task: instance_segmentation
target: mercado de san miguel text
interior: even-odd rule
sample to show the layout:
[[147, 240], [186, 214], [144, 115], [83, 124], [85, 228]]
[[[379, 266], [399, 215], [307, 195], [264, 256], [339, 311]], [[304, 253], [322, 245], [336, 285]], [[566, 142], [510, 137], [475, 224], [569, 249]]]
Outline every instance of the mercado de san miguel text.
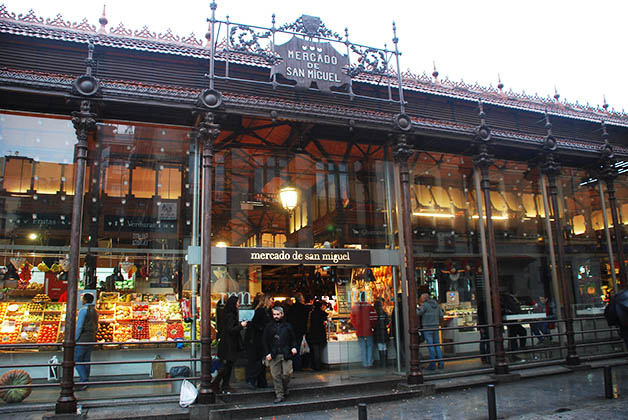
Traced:
[[[303, 14], [292, 23], [253, 26], [216, 19], [216, 4], [212, 2], [205, 39], [110, 26], [104, 11], [97, 24], [13, 13], [0, 5], [0, 286], [0, 375], [20, 368], [22, 384], [32, 381], [22, 402], [53, 403], [57, 413], [74, 413], [81, 399], [177, 394], [182, 377], [167, 375], [174, 366], [189, 366], [186, 377], [199, 386], [198, 404], [212, 404], [222, 398], [211, 385], [216, 362], [216, 311], [233, 295], [238, 296], [240, 321], [252, 319], [258, 294], [267, 293], [287, 308], [299, 292], [307, 305], [321, 300], [328, 315], [321, 375], [369, 379], [387, 375], [413, 386], [481, 371], [498, 376], [541, 365], [580, 366], [590, 361], [627, 355], [616, 329], [608, 327], [602, 313], [610, 295], [626, 287], [624, 224], [628, 223], [628, 114], [566, 102], [558, 94], [544, 99], [498, 87], [483, 87], [427, 75], [400, 71], [402, 42], [392, 24], [387, 48], [367, 47], [326, 27], [320, 18]], [[99, 322], [91, 357], [91, 374], [86, 391], [75, 391], [76, 316], [84, 293], [93, 293]], [[383, 349], [375, 344], [374, 363], [363, 365], [364, 341], [350, 315], [357, 304], [380, 306], [390, 319]], [[445, 311], [440, 328], [421, 328], [415, 308], [426, 293]], [[442, 350], [437, 371], [427, 362], [435, 346], [419, 340], [436, 329]], [[239, 388], [247, 361], [244, 351], [236, 362], [232, 386]], [[10, 390], [4, 375], [0, 390]], [[307, 381], [309, 370], [296, 372]]]

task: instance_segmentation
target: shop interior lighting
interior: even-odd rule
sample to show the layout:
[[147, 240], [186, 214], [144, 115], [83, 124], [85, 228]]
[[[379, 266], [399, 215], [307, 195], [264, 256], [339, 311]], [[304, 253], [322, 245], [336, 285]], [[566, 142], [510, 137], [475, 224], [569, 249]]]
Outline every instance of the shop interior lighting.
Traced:
[[220, 241], [216, 243], [215, 246], [218, 247], [226, 248], [228, 245], [227, 243], [223, 241]]
[[[508, 216], [504, 215], [498, 216], [495, 215], [491, 216], [492, 221], [493, 220], [508, 220]], [[479, 219], [479, 216], [477, 215], [473, 215], [472, 218], [475, 219]], [[486, 216], [483, 216], [483, 219], [486, 219]]]
[[425, 212], [413, 212], [414, 217], [415, 216], [425, 217], [446, 218], [453, 218], [456, 217], [452, 214], [437, 213]]

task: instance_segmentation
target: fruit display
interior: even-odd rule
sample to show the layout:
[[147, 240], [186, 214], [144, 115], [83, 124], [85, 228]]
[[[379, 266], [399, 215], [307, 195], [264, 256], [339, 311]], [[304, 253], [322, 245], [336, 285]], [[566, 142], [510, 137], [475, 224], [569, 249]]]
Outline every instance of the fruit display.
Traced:
[[[188, 340], [192, 339], [191, 332], [191, 327], [192, 323], [190, 322], [184, 322], [183, 324], [184, 332], [184, 336], [186, 340]], [[196, 340], [200, 340], [200, 320], [196, 320]]]
[[37, 303], [46, 303], [51, 301], [50, 297], [48, 295], [44, 294], [38, 294], [33, 297], [32, 302]]
[[132, 322], [132, 338], [139, 340], [145, 340], [149, 339], [149, 330], [148, 321], [144, 320], [137, 320], [137, 319]]
[[165, 341], [167, 334], [167, 325], [163, 322], [150, 322], [149, 325], [149, 332], [150, 340], [159, 341]]
[[54, 324], [43, 324], [40, 328], [39, 333], [37, 337], [37, 343], [53, 343], [57, 342], [58, 332], [58, 324]]
[[180, 304], [177, 302], [169, 302], [166, 304], [167, 312], [166, 318], [169, 320], [181, 320], [182, 318]]
[[131, 324], [123, 324], [117, 323], [114, 327], [114, 342], [124, 342], [129, 341], [133, 338], [132, 333], [133, 329]]
[[115, 307], [115, 319], [118, 320], [131, 320], [133, 317], [132, 310], [131, 306], [129, 306], [122, 304], [117, 304]]
[[23, 305], [22, 310], [24, 312], [41, 312], [44, 310], [44, 306], [40, 303], [36, 302], [30, 302]]
[[20, 343], [31, 343], [36, 342], [40, 326], [39, 323], [23, 323], [21, 331], [16, 340]]
[[0, 344], [13, 344], [17, 342], [17, 339], [18, 333], [14, 332], [16, 333], [0, 333]]
[[45, 311], [50, 312], [58, 312], [65, 311], [65, 305], [64, 303], [60, 303], [50, 302], [51, 303], [47, 303], [45, 307]]
[[[165, 301], [163, 296], [134, 294], [121, 296], [117, 293], [101, 293], [96, 306], [99, 316], [99, 325], [96, 342], [124, 342], [140, 340], [163, 341], [185, 338], [180, 305], [175, 301]], [[46, 301], [47, 296], [42, 294], [36, 301], [26, 302], [0, 302], [0, 344], [29, 343], [62, 343], [64, 338], [66, 303]], [[186, 328], [189, 332], [189, 323]]]
[[28, 322], [40, 322], [44, 319], [44, 315], [43, 312], [27, 312], [29, 313], [25, 313], [23, 317], [23, 321]]
[[169, 322], [167, 326], [167, 334], [166, 338], [169, 340], [179, 339], [183, 339], [184, 337], [184, 330], [183, 326], [181, 322]]
[[63, 315], [59, 312], [45, 312], [43, 317], [43, 321], [60, 321], [61, 319], [61, 315]]
[[101, 342], [112, 342], [114, 337], [114, 324], [109, 322], [99, 322], [98, 329], [96, 335], [96, 341]]
[[158, 321], [164, 321], [167, 319], [168, 313], [167, 309], [162, 306], [163, 305], [157, 304], [151, 304], [149, 308], [149, 313], [148, 318], [149, 320]]

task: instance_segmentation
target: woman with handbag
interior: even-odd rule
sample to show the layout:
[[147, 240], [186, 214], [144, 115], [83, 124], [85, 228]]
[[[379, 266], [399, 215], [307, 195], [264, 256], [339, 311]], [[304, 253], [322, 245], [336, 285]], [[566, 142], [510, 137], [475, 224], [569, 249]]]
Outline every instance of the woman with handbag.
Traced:
[[234, 389], [230, 387], [230, 381], [233, 369], [240, 347], [240, 334], [243, 328], [247, 327], [247, 321], [240, 322], [238, 310], [239, 306], [238, 297], [232, 294], [228, 299], [223, 310], [221, 312], [218, 321], [218, 335], [219, 339], [218, 346], [218, 356], [221, 360], [223, 365], [214, 379], [211, 385], [214, 392], [217, 393], [220, 391], [227, 393], [234, 392]]

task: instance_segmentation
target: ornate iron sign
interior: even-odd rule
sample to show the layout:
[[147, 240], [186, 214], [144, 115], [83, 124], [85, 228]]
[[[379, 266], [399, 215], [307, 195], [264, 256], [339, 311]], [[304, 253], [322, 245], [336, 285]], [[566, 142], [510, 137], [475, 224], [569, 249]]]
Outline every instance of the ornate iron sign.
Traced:
[[284, 44], [275, 47], [275, 51], [283, 59], [272, 67], [271, 75], [282, 74], [286, 79], [296, 81], [297, 87], [306, 89], [311, 87], [312, 83], [316, 83], [319, 90], [329, 92], [333, 86], [339, 87], [350, 82], [350, 77], [346, 72], [349, 67], [349, 60], [347, 56], [339, 53], [329, 42], [314, 42], [294, 36], [291, 40]]
[[313, 248], [254, 248], [228, 247], [226, 250], [226, 260], [227, 264], [257, 264], [280, 265], [350, 265], [369, 266], [371, 261], [370, 251], [364, 250]]

